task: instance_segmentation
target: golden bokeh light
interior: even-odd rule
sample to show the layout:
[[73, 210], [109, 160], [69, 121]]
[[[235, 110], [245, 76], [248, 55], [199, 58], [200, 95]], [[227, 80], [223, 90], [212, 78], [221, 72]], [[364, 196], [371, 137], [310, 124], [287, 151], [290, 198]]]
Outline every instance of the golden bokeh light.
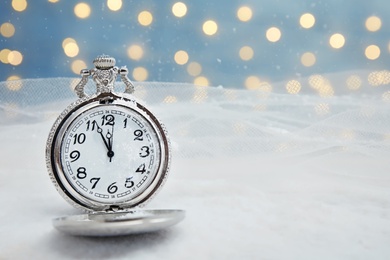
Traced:
[[21, 78], [18, 76], [16, 75], [12, 75], [10, 76], [5, 80], [10, 81], [20, 80]]
[[274, 151], [275, 151], [279, 153], [284, 153], [290, 150], [291, 150], [291, 148], [295, 145], [291, 142], [281, 142], [276, 145], [275, 144]]
[[371, 72], [368, 76], [368, 83], [372, 86], [378, 86], [382, 85], [383, 78], [380, 71], [373, 71], [375, 72]]
[[138, 18], [138, 22], [143, 26], [149, 26], [153, 21], [153, 14], [152, 16], [151, 12], [147, 11], [143, 11], [139, 13]]
[[166, 96], [163, 101], [164, 103], [173, 104], [171, 103], [175, 103], [177, 102], [177, 98], [176, 96], [168, 95], [170, 96]]
[[[382, 96], [382, 100], [386, 102], [390, 102], [390, 91], [387, 91], [383, 93]], [[386, 140], [390, 140], [390, 134], [387, 134], [386, 136]]]
[[174, 58], [175, 62], [180, 65], [183, 65], [187, 63], [189, 59], [189, 56], [187, 52], [183, 50], [180, 50], [175, 53]]
[[291, 80], [289, 81], [288, 81], [286, 85], [286, 89], [289, 94], [298, 94], [300, 92], [301, 88], [301, 83], [299, 81], [295, 80]]
[[84, 62], [86, 61], [80, 60], [76, 60], [72, 62], [71, 67], [72, 72], [78, 75], [79, 75], [82, 69], [86, 69], [87, 67], [86, 63]]
[[259, 89], [260, 90], [264, 92], [266, 92], [271, 93], [272, 91], [272, 85], [270, 83], [266, 82], [261, 82]]
[[206, 77], [202, 76], [199, 76], [194, 79], [194, 84], [200, 86], [209, 86], [209, 81]]
[[180, 2], [176, 2], [172, 7], [172, 11], [173, 15], [180, 18], [185, 16], [187, 12], [187, 7], [184, 3]]
[[349, 77], [348, 77], [346, 81], [347, 88], [351, 90], [357, 90], [361, 87], [362, 83], [362, 82], [361, 78], [357, 75], [353, 75]]
[[303, 28], [308, 29], [313, 27], [315, 23], [315, 17], [310, 13], [306, 13], [302, 15], [301, 15], [299, 23]]
[[257, 90], [258, 92], [256, 94], [259, 99], [267, 99], [272, 92], [272, 88], [273, 89], [271, 84], [265, 81], [261, 81], [258, 87], [257, 87], [252, 90]]
[[390, 71], [386, 70], [381, 70], [383, 71], [377, 71], [371, 72], [368, 76], [368, 81], [371, 86], [377, 86], [390, 84]]
[[249, 46], [243, 46], [239, 51], [239, 55], [242, 60], [247, 61], [253, 58], [254, 54], [254, 53], [253, 49]]
[[[192, 101], [195, 103], [201, 103], [207, 100], [208, 96], [208, 89], [206, 85], [199, 85], [195, 87], [195, 91], [193, 95]], [[208, 84], [208, 80], [206, 79], [207, 80], [207, 84]], [[201, 80], [204, 81], [204, 79]], [[200, 83], [202, 83], [201, 81]]]
[[235, 89], [224, 89], [224, 96], [227, 100], [232, 101], [233, 101], [237, 100], [238, 96], [237, 98], [237, 90]]
[[340, 133], [340, 137], [347, 140], [351, 140], [355, 139], [356, 135], [355, 131], [351, 129], [342, 129]]
[[134, 44], [134, 45], [129, 46], [127, 50], [127, 54], [130, 59], [135, 60], [140, 60], [143, 56], [144, 52], [141, 46], [139, 45]]
[[148, 70], [143, 67], [137, 67], [133, 69], [133, 74], [132, 72], [133, 78], [137, 81], [143, 81], [147, 80], [148, 76]]
[[343, 47], [345, 43], [345, 38], [342, 34], [338, 33], [336, 33], [331, 36], [329, 40], [329, 43], [332, 48], [339, 49]]
[[237, 135], [242, 135], [246, 133], [248, 127], [246, 126], [248, 125], [243, 122], [235, 122], [233, 125], [233, 132]]
[[190, 62], [187, 66], [187, 70], [188, 74], [195, 77], [196, 76], [200, 75], [202, 71], [202, 67], [199, 63], [195, 62]]
[[76, 42], [70, 42], [65, 45], [64, 50], [65, 54], [69, 57], [75, 57], [77, 56], [79, 52], [79, 48]]
[[12, 0], [12, 6], [14, 10], [20, 12], [24, 11], [27, 7], [27, 1], [25, 0]]
[[319, 75], [311, 75], [308, 80], [311, 87], [316, 90], [321, 97], [330, 97], [334, 95], [334, 90], [329, 80], [324, 77], [325, 76]]
[[[21, 109], [17, 103], [12, 102], [8, 102], [4, 104], [2, 104], [4, 109], [5, 115], [8, 118], [14, 118], [21, 114], [20, 113]], [[6, 85], [8, 85], [9, 81], [8, 82], [7, 80]]]
[[[246, 89], [251, 90], [259, 90], [263, 92], [269, 93], [272, 91], [272, 87], [268, 82], [264, 81], [263, 81], [257, 76], [253, 75], [246, 77], [244, 84]], [[266, 95], [264, 96], [260, 95], [260, 97], [265, 97], [269, 95]]]
[[253, 13], [251, 8], [247, 6], [241, 6], [237, 11], [237, 18], [241, 21], [245, 22], [249, 21], [252, 17]]
[[385, 85], [386, 85], [390, 84], [390, 71], [386, 70], [382, 70], [384, 71], [381, 71], [383, 80], [382, 79], [382, 84]]
[[244, 84], [246, 89], [252, 90], [257, 89], [260, 87], [261, 82], [259, 77], [252, 75], [253, 76], [249, 76], [245, 79], [245, 83]]
[[316, 62], [316, 58], [315, 54], [314, 54], [311, 52], [308, 52], [304, 53], [301, 57], [301, 61], [302, 65], [306, 66], [304, 67], [309, 67], [313, 66]]
[[[206, 64], [193, 61], [196, 57], [181, 45], [171, 52], [171, 57], [177, 65], [184, 65], [181, 70], [186, 69], [187, 75], [197, 86], [210, 86], [209, 80], [214, 81], [213, 75], [206, 72]], [[302, 87], [323, 97], [333, 96], [338, 89], [334, 86], [323, 75], [312, 75], [308, 81], [288, 79], [282, 86], [282, 91], [289, 94], [298, 94], [303, 92]], [[372, 86], [390, 84], [390, 71], [375, 71], [366, 76], [356, 75], [351, 74], [342, 79], [341, 92], [361, 90], [367, 82]], [[354, 42], [348, 31], [343, 31], [339, 28], [335, 30], [329, 27], [325, 30], [331, 33], [313, 43], [328, 48], [328, 54], [335, 55], [339, 53], [345, 55]], [[368, 65], [373, 64], [380, 66], [390, 53], [390, 42], [388, 38], [383, 44], [377, 41], [369, 42], [360, 49], [361, 58], [366, 60]], [[286, 24], [268, 22], [268, 26], [260, 28], [257, 33], [268, 46], [275, 45], [288, 45], [288, 36]], [[324, 66], [320, 50], [317, 54], [314, 48], [308, 48], [304, 50], [295, 56], [295, 61], [302, 70], [311, 72], [312, 68], [319, 69]], [[205, 18], [196, 25], [198, 33], [210, 36], [220, 35], [235, 31], [234, 27], [224, 27], [221, 21], [216, 17], [209, 16]], [[249, 66], [260, 56], [260, 49], [256, 46], [251, 44], [251, 39], [242, 39], [242, 45], [237, 45], [233, 53], [236, 59]], [[307, 10], [299, 13], [295, 18], [290, 21], [295, 28], [306, 34], [312, 30], [304, 30], [312, 28], [323, 29], [318, 21], [319, 17], [314, 11]], [[385, 16], [368, 14], [360, 19], [360, 27], [367, 35], [374, 37], [376, 32], [385, 33]], [[182, 0], [175, 0], [168, 4], [168, 17], [179, 23], [192, 15], [190, 2]], [[0, 49], [0, 62], [14, 66], [25, 65], [30, 58], [24, 49], [19, 50]], [[256, 9], [242, 4], [233, 8], [233, 22], [245, 27], [257, 17]], [[138, 18], [138, 27], [154, 25], [162, 22], [159, 13], [145, 7], [134, 13], [133, 19]], [[129, 59], [136, 61], [149, 58], [151, 49], [137, 42], [132, 42], [128, 45], [121, 45], [126, 52]], [[84, 45], [72, 38], [64, 38], [68, 36], [76, 36], [64, 34], [62, 44], [65, 57], [79, 59]], [[239, 79], [246, 89], [254, 90], [267, 89], [267, 84], [258, 72], [252, 72]], [[100, 11], [94, 9], [91, 2], [80, 0], [73, 3], [70, 10], [72, 16], [72, 7], [76, 18], [84, 19], [96, 14], [91, 12]], [[0, 36], [16, 39], [20, 36], [19, 23], [16, 21], [0, 23]], [[32, 12], [31, 1], [25, 0], [10, 0], [8, 5], [13, 5], [11, 11], [15, 13], [22, 12], [28, 8], [27, 13]], [[132, 70], [133, 79], [137, 81], [144, 81], [151, 77], [152, 69], [143, 65]], [[101, 5], [103, 11], [117, 11], [123, 9], [125, 2], [121, 0], [105, 0]], [[81, 69], [88, 67], [83, 60], [75, 60], [70, 63], [70, 68], [75, 74], [79, 74]], [[56, 3], [60, 0], [47, 0], [45, 4], [54, 7], [50, 3]], [[348, 49], [343, 52], [338, 49]], [[10, 40], [2, 38], [5, 42]], [[256, 48], [256, 57], [254, 52]]]
[[[6, 80], [6, 86], [9, 90], [14, 91], [18, 91], [22, 88], [23, 84], [22, 81], [17, 81], [21, 79], [20, 77], [16, 75], [11, 75], [13, 76], [9, 76]], [[15, 82], [16, 81], [18, 82]]]
[[317, 115], [322, 116], [327, 115], [330, 111], [330, 107], [328, 103], [320, 103], [316, 105], [315, 105], [314, 109]]
[[82, 2], [77, 4], [76, 4], [74, 8], [74, 13], [78, 18], [85, 19], [89, 17], [91, 13], [91, 9], [89, 5], [86, 3]]
[[[76, 79], [78, 78], [74, 78], [70, 80], [69, 84], [69, 88], [73, 91], [75, 91], [76, 86], [80, 83], [80, 80]], [[78, 72], [81, 74], [81, 71]]]
[[319, 89], [322, 86], [326, 84], [327, 84], [327, 79], [326, 79], [321, 75], [311, 75], [308, 80], [311, 87], [315, 89]]
[[5, 64], [9, 64], [8, 57], [8, 56], [11, 51], [12, 50], [6, 49], [2, 49], [0, 52], [0, 61]]
[[21, 64], [23, 60], [23, 55], [18, 51], [13, 51], [9, 52], [8, 56], [8, 60], [9, 64], [16, 66]]
[[365, 54], [366, 58], [372, 60], [377, 60], [375, 59], [379, 58], [381, 52], [379, 47], [375, 45], [372, 45], [368, 46], [365, 50]]
[[367, 18], [365, 24], [367, 30], [373, 32], [377, 31], [381, 28], [382, 24], [382, 22], [380, 18], [376, 16], [371, 16]]
[[65, 49], [65, 47], [67, 44], [73, 42], [71, 43], [76, 43], [76, 40], [72, 38], [65, 38], [62, 42], [62, 48]]
[[3, 23], [0, 27], [0, 34], [5, 37], [8, 38], [12, 37], [13, 36], [15, 32], [15, 28], [11, 23], [7, 22], [5, 23]]
[[282, 34], [279, 28], [275, 27], [273, 27], [269, 28], [266, 32], [266, 37], [268, 41], [272, 42], [276, 42], [280, 40]]
[[122, 0], [107, 0], [107, 7], [112, 11], [117, 11], [121, 9], [122, 5]]
[[203, 31], [205, 34], [210, 36], [216, 34], [218, 30], [218, 26], [216, 22], [212, 20], [208, 20], [203, 23], [203, 28], [202, 26]]

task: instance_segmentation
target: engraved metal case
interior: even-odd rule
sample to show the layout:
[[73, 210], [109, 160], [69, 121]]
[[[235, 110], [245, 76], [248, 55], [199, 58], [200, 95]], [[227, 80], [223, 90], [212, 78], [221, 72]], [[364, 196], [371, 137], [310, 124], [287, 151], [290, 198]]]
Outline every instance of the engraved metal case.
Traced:
[[[169, 172], [170, 160], [170, 143], [165, 128], [153, 114], [142, 104], [130, 95], [126, 94], [116, 94], [109, 92], [79, 99], [64, 110], [55, 122], [51, 130], [47, 141], [46, 150], [46, 162], [48, 171], [51, 179], [60, 194], [70, 203], [74, 206], [80, 208], [90, 211], [115, 211], [133, 208], [137, 206], [141, 207], [147, 203], [156, 193], [162, 186]], [[63, 141], [63, 137], [71, 123], [77, 116], [90, 109], [98, 106], [108, 106], [112, 107], [121, 106], [131, 110], [141, 116], [150, 123], [158, 137], [160, 149], [160, 163], [156, 175], [144, 192], [133, 198], [120, 204], [104, 203], [90, 200], [77, 192], [69, 183], [64, 175], [63, 167], [61, 161], [61, 151], [60, 146]]]

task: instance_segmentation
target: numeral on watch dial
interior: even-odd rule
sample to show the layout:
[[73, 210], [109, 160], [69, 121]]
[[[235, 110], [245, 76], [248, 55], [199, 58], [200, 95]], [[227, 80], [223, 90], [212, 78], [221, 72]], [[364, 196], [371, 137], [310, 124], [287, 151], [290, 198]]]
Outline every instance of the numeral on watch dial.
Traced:
[[117, 202], [119, 198], [125, 200], [137, 195], [147, 188], [154, 178], [152, 173], [157, 171], [159, 161], [158, 152], [159, 154], [158, 136], [150, 123], [140, 115], [126, 108], [113, 107], [112, 109], [97, 107], [89, 110], [72, 121], [66, 133], [61, 147], [63, 155], [63, 168], [68, 180], [77, 192], [90, 199], [102, 202]]

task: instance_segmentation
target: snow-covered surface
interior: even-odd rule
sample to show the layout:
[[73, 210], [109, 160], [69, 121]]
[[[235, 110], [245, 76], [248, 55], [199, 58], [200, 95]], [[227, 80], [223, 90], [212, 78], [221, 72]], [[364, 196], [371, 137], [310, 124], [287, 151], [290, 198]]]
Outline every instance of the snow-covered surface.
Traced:
[[[162, 190], [146, 208], [186, 210], [186, 220], [173, 227], [156, 233], [112, 238], [87, 238], [67, 236], [53, 229], [51, 220], [56, 217], [80, 213], [65, 202], [52, 185], [46, 171], [44, 154], [47, 135], [55, 118], [69, 102], [75, 100], [67, 86], [72, 79], [48, 79], [43, 80], [24, 80], [18, 94], [13, 93], [1, 103], [0, 132], [0, 194], [2, 208], [0, 212], [0, 259], [206, 259], [388, 259], [390, 255], [390, 106], [386, 97], [387, 85], [374, 88], [364, 84], [359, 92], [326, 97], [312, 93], [296, 95], [277, 93], [281, 86], [275, 85], [272, 92], [237, 90], [218, 88], [199, 88], [191, 85], [175, 84], [144, 83], [138, 86], [136, 94], [144, 98], [168, 128], [174, 149], [171, 175]], [[30, 93], [49, 93], [54, 98], [42, 100]], [[332, 80], [334, 89], [344, 88], [342, 81]], [[3, 92], [7, 86], [3, 81], [0, 85]]]

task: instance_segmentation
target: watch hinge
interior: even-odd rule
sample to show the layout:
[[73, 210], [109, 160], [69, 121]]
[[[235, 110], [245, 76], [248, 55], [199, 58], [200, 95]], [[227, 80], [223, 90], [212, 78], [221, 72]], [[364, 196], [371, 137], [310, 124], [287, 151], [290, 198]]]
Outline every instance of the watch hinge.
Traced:
[[103, 97], [105, 98], [101, 98], [99, 101], [100, 104], [109, 104], [113, 103], [114, 99], [113, 97]]
[[112, 205], [110, 206], [104, 211], [109, 212], [115, 212], [121, 211], [125, 210], [121, 207], [117, 205]]

